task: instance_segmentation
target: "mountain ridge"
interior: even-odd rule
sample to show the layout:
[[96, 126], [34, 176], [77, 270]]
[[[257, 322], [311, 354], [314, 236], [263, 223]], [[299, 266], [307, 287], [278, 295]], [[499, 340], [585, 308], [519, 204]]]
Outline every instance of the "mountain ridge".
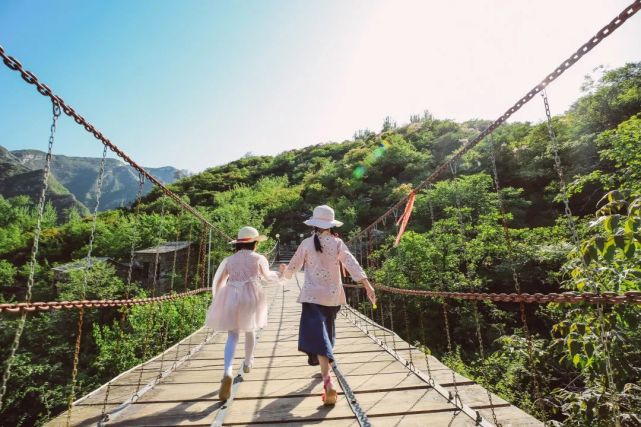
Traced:
[[[100, 166], [101, 158], [59, 155], [53, 155], [51, 163], [51, 173], [56, 191], [51, 192], [51, 200], [59, 211], [75, 206], [83, 212], [93, 208], [96, 202], [96, 180]], [[35, 149], [8, 150], [0, 145], [0, 194], [6, 197], [12, 197], [23, 194], [35, 199], [38, 186], [33, 174], [36, 171], [42, 171], [45, 163], [46, 153]], [[138, 173], [130, 166], [116, 158], [106, 158], [102, 192], [99, 210], [103, 211], [128, 206], [134, 201], [138, 190], [139, 182]], [[191, 175], [188, 171], [175, 168], [169, 165], [155, 168], [144, 168], [163, 183], [170, 184], [179, 179]], [[152, 184], [146, 182], [143, 189], [143, 195], [152, 190]]]

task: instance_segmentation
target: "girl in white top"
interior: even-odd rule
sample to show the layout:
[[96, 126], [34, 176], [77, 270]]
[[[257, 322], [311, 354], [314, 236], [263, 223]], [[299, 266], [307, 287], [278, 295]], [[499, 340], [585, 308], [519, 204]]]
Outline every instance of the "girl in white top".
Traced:
[[214, 277], [212, 285], [214, 292], [213, 300], [208, 310], [205, 325], [217, 331], [229, 331], [224, 354], [224, 373], [219, 394], [220, 400], [227, 400], [231, 394], [232, 377], [232, 365], [240, 331], [245, 333], [245, 357], [243, 369], [247, 374], [252, 366], [255, 343], [255, 331], [265, 326], [267, 322], [267, 303], [261, 284], [261, 280], [272, 281], [279, 281], [278, 274], [269, 270], [269, 263], [265, 257], [255, 252], [257, 242], [267, 240], [266, 236], [259, 235], [258, 231], [252, 227], [243, 227], [238, 233], [237, 239], [231, 242], [236, 245], [236, 253], [224, 259], [219, 266]]
[[343, 241], [334, 234], [332, 228], [343, 224], [334, 219], [334, 212], [331, 207], [324, 205], [315, 208], [311, 219], [304, 223], [314, 227], [314, 234], [301, 243], [288, 266], [280, 264], [280, 271], [285, 278], [289, 278], [305, 265], [304, 284], [298, 300], [303, 305], [300, 322], [298, 350], [308, 354], [308, 364], [319, 365], [324, 383], [323, 401], [327, 405], [335, 404], [337, 396], [329, 371], [330, 363], [334, 362], [333, 349], [335, 341], [335, 319], [341, 305], [347, 304], [340, 274], [340, 263], [344, 265], [353, 279], [364, 286], [368, 297], [374, 305], [376, 299], [374, 290], [362, 269]]

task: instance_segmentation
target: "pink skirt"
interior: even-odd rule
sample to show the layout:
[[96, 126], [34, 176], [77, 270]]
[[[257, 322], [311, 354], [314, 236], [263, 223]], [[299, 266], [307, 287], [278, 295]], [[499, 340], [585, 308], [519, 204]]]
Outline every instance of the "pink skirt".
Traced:
[[265, 294], [259, 281], [235, 282], [228, 281], [216, 294], [207, 312], [205, 323], [206, 326], [217, 331], [252, 331], [260, 329], [266, 325], [268, 310]]

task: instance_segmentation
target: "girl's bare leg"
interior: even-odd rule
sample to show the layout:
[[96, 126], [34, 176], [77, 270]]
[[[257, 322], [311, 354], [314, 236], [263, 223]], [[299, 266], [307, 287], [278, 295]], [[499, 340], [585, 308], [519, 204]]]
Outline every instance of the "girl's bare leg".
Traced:
[[329, 375], [329, 371], [330, 367], [329, 360], [328, 358], [324, 356], [318, 355], [318, 359], [320, 364], [320, 368], [322, 377], [324, 379]]

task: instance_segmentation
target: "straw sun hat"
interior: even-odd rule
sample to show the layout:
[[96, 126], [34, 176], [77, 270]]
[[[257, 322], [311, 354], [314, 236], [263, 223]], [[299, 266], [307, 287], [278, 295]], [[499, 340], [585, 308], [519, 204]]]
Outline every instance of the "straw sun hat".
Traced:
[[334, 210], [330, 207], [326, 205], [321, 205], [314, 208], [312, 217], [303, 223], [307, 225], [324, 229], [328, 229], [334, 227], [339, 227], [343, 225], [343, 222], [336, 220]]
[[228, 243], [233, 244], [240, 243], [261, 242], [267, 240], [267, 236], [261, 235], [259, 233], [255, 228], [248, 226], [241, 228], [238, 232], [237, 237], [238, 238]]

